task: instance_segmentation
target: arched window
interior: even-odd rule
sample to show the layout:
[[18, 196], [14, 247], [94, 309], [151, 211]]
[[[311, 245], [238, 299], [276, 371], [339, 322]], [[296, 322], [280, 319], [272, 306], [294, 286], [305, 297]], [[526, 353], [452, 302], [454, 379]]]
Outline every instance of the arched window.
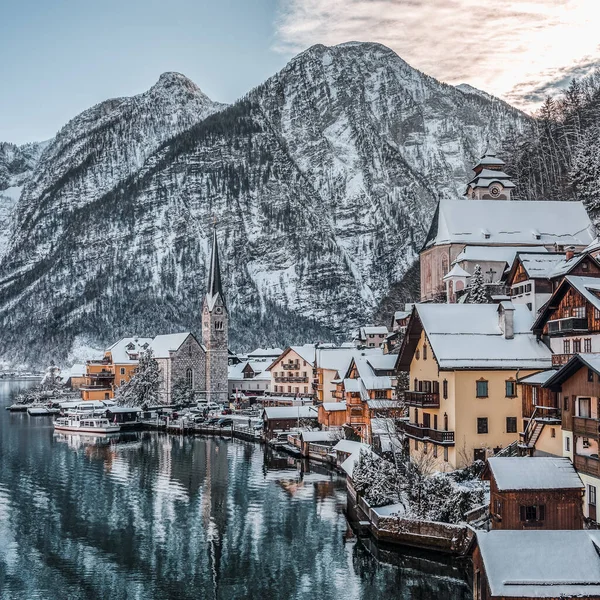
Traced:
[[188, 387], [193, 388], [193, 372], [191, 368], [186, 369], [186, 383]]
[[448, 258], [446, 255], [442, 255], [441, 259], [441, 263], [442, 277], [446, 275], [448, 272], [449, 263]]
[[223, 321], [216, 321], [215, 324], [215, 330], [220, 331], [221, 331], [225, 328], [223, 326]]

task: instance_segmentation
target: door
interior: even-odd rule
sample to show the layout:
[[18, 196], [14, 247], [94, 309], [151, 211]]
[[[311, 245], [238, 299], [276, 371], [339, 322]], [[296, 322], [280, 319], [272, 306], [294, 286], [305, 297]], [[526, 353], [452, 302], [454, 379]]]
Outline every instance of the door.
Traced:
[[433, 429], [436, 430], [438, 429], [438, 418], [437, 413], [435, 416], [434, 414], [434, 419], [433, 424], [434, 422]]
[[431, 421], [429, 413], [423, 413], [423, 427], [428, 428], [430, 428], [430, 421]]
[[486, 450], [484, 449], [474, 449], [474, 461], [481, 460], [481, 461], [485, 461], [486, 457]]

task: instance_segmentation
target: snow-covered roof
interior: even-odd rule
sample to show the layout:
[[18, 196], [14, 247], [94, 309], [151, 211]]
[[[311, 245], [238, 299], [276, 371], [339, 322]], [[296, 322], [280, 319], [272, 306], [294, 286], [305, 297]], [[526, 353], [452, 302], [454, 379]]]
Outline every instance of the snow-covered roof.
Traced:
[[[359, 378], [359, 382], [368, 390], [383, 390], [392, 388], [391, 376], [380, 376], [376, 375], [370, 363], [368, 357], [362, 356], [354, 358], [354, 363], [358, 372]], [[395, 354], [391, 356], [395, 358]]]
[[399, 321], [404, 319], [410, 316], [411, 312], [406, 310], [404, 311], [396, 311], [394, 314], [394, 319], [395, 321]]
[[546, 383], [557, 371], [554, 369], [549, 369], [518, 379], [519, 383], [523, 383], [533, 385], [538, 384], [542, 385]]
[[344, 390], [348, 392], [360, 392], [360, 383], [359, 379], [353, 379], [348, 378], [344, 379]]
[[543, 385], [546, 388], [552, 389], [555, 385], [560, 385], [570, 378], [572, 375], [585, 366], [595, 372], [600, 376], [600, 354], [582, 353], [580, 354], [574, 354], [570, 360], [559, 369], [553, 372]]
[[390, 409], [400, 409], [401, 407], [400, 403], [394, 400], [376, 399], [367, 400], [367, 404], [370, 409], [383, 409], [381, 410]]
[[191, 333], [189, 332], [182, 332], [182, 333], [159, 335], [153, 339], [150, 345], [152, 349], [154, 358], [170, 358], [170, 351], [177, 351]]
[[[503, 262], [509, 265], [513, 262], [516, 255], [521, 252], [527, 252], [531, 250], [531, 247], [521, 246], [488, 246], [468, 245], [461, 251], [453, 262], [455, 264], [463, 261], [478, 262]], [[536, 253], [548, 253], [547, 249], [543, 247], [539, 249], [536, 248]]]
[[383, 370], [393, 370], [397, 359], [396, 355], [386, 354], [382, 354], [377, 356], [370, 356], [367, 358], [367, 362], [371, 367], [374, 371]]
[[347, 402], [344, 401], [340, 402], [324, 402], [322, 405], [324, 410], [329, 412], [336, 411], [345, 411], [346, 409], [346, 403]]
[[365, 335], [387, 335], [389, 329], [385, 326], [366, 326], [361, 328], [361, 332]]
[[449, 279], [455, 277], [470, 278], [472, 274], [470, 274], [458, 264], [454, 264], [452, 268], [443, 278], [443, 280]]
[[304, 431], [300, 433], [300, 438], [305, 442], [331, 442], [335, 441], [337, 436], [339, 435], [338, 432], [328, 430], [324, 431], [309, 431], [311, 432]]
[[112, 406], [107, 409], [107, 411], [113, 414], [129, 413], [133, 412], [137, 413], [142, 412], [142, 409], [138, 407], [128, 407]]
[[247, 358], [251, 359], [254, 358], [262, 358], [260, 357], [269, 358], [276, 358], [282, 354], [283, 350], [280, 348], [258, 348], [253, 351], [247, 354]]
[[475, 166], [475, 168], [482, 166], [492, 165], [499, 166], [503, 166], [506, 164], [503, 160], [499, 158], [493, 153], [489, 152], [484, 155]]
[[304, 360], [311, 365], [313, 365], [315, 360], [315, 344], [306, 344], [301, 346], [291, 346], [291, 349], [295, 352]]
[[580, 254], [575, 256], [568, 261], [563, 253], [559, 254], [554, 253], [548, 254], [544, 254], [540, 252], [520, 252], [518, 258], [524, 269], [530, 278], [541, 278], [548, 279], [563, 276], [579, 263], [586, 255]]
[[600, 294], [600, 278], [596, 278], [579, 276], [569, 276], [571, 275], [565, 277], [566, 282], [567, 281], [596, 308], [600, 308], [600, 298], [598, 294]]
[[85, 376], [87, 371], [86, 369], [86, 365], [82, 364], [75, 364], [73, 365], [72, 365], [68, 372], [67, 376], [70, 377], [81, 377]]
[[[152, 338], [147, 338], [130, 337], [126, 338], [122, 338], [107, 349], [106, 352], [110, 352], [113, 364], [138, 364], [138, 357], [140, 353], [146, 351], [153, 341]], [[131, 358], [131, 356], [136, 356], [135, 358]]]
[[517, 245], [536, 246], [553, 244], [586, 246], [592, 242], [595, 236], [594, 229], [582, 202], [540, 201], [472, 200], [450, 200], [442, 199], [439, 204], [433, 228], [428, 237], [427, 246], [454, 243], [493, 245]]
[[234, 365], [230, 365], [228, 368], [228, 380], [234, 380], [245, 379], [244, 375], [244, 371], [248, 365], [255, 374], [254, 377], [246, 379], [249, 381], [266, 380], [271, 380], [271, 373], [266, 369], [272, 364], [270, 360], [265, 359], [263, 360], [247, 360]]
[[[551, 350], [535, 337], [530, 330], [534, 318], [526, 305], [514, 305], [514, 336], [511, 340], [505, 337], [499, 325], [498, 306], [494, 304], [416, 304], [416, 311], [441, 369], [514, 369], [512, 368], [545, 369], [551, 367]], [[413, 358], [403, 354], [409, 351], [407, 343], [402, 349], [402, 363]]]
[[492, 596], [524, 598], [593, 597], [600, 595], [600, 558], [598, 549], [600, 545], [600, 531], [572, 530], [493, 530], [489, 532], [477, 531], [477, 542], [480, 550]]
[[[361, 447], [355, 450], [339, 467], [351, 478], [355, 464], [358, 460], [361, 452], [365, 452], [372, 455], [377, 458], [380, 458], [371, 450], [370, 446], [364, 445], [366, 444], [361, 444]], [[334, 450], [337, 449], [337, 444], [334, 448]]]
[[370, 448], [368, 445], [361, 442], [349, 440], [344, 440], [339, 441], [332, 449], [332, 450], [351, 454], [360, 450], [361, 448], [366, 449]]
[[336, 371], [342, 376], [345, 374], [353, 358], [361, 356], [381, 356], [384, 351], [380, 348], [357, 349], [355, 346], [342, 348], [316, 348], [315, 367]]
[[580, 478], [569, 459], [560, 457], [493, 457], [488, 460], [488, 465], [495, 480], [499, 491], [519, 490], [580, 489], [584, 487]]
[[264, 414], [268, 420], [307, 418], [318, 418], [318, 413], [317, 408], [313, 406], [291, 406], [287, 407], [268, 407], [264, 409]]

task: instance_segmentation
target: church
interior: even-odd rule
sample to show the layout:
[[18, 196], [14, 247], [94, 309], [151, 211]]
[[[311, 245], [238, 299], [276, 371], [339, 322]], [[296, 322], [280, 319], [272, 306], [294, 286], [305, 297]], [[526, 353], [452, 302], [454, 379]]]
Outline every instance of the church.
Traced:
[[486, 284], [499, 283], [505, 271], [519, 252], [560, 252], [584, 250], [596, 237], [595, 230], [581, 202], [548, 201], [515, 201], [510, 198], [515, 186], [503, 169], [505, 163], [492, 152], [486, 152], [474, 167], [475, 177], [468, 183], [464, 199], [442, 199], [438, 204], [424, 245], [420, 254], [421, 302], [440, 301], [454, 302], [458, 293], [466, 289], [476, 264], [480, 265]]
[[176, 390], [182, 387], [191, 392], [197, 401], [226, 403], [228, 396], [228, 327], [229, 315], [222, 286], [216, 228], [213, 232], [207, 289], [203, 301], [201, 317], [202, 342], [191, 332], [161, 335], [152, 338], [126, 337], [107, 348], [102, 359], [87, 361], [85, 384], [80, 387], [82, 400], [101, 400], [114, 398], [116, 389], [134, 376], [142, 352], [151, 351], [160, 369], [159, 400], [161, 404], [171, 404], [178, 401]]

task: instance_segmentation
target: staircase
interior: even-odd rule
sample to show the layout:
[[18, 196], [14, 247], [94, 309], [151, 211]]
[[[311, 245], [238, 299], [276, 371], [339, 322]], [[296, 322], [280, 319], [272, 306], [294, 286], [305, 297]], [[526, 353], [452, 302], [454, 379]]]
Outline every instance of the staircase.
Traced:
[[536, 420], [536, 414], [538, 410], [536, 406], [524, 432], [519, 434], [521, 438], [520, 444], [518, 444], [521, 455], [527, 454], [531, 456], [535, 449], [535, 445], [541, 434], [544, 428], [545, 422]]

